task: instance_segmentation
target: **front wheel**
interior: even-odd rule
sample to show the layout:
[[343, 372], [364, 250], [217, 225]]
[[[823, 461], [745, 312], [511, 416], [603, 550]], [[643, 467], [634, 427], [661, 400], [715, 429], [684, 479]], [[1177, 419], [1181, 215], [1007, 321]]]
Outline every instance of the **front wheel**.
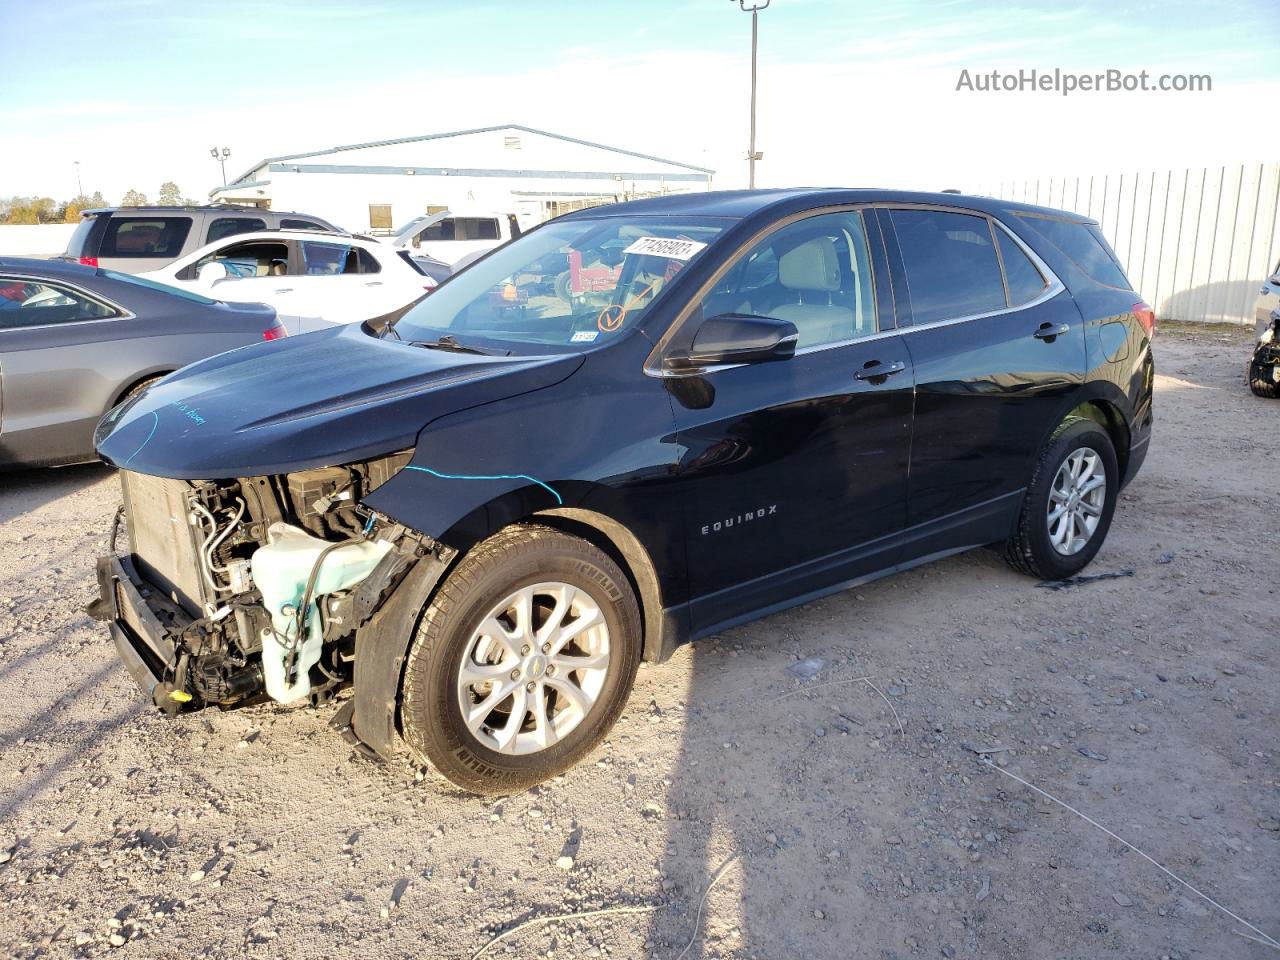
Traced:
[[585, 541], [542, 526], [520, 525], [505, 529], [476, 547], [447, 579], [422, 616], [405, 669], [402, 706], [403, 735], [410, 748], [457, 785], [478, 793], [502, 793], [525, 788], [568, 769], [599, 743], [613, 726], [631, 689], [642, 651], [638, 603], [623, 572], [606, 554]]
[[1083, 418], [1069, 418], [1052, 436], [1035, 468], [1026, 492], [1015, 535], [1006, 543], [1005, 558], [1018, 571], [1044, 579], [1061, 579], [1077, 574], [1094, 558], [1106, 537], [1113, 516], [1120, 478], [1118, 464], [1111, 438], [1099, 424]]

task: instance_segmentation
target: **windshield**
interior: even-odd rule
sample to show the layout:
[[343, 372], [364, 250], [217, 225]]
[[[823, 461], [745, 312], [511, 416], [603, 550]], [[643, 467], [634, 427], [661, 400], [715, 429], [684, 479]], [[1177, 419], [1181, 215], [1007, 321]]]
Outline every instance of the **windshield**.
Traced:
[[585, 349], [616, 337], [640, 320], [668, 283], [707, 247], [727, 224], [706, 218], [611, 217], [550, 223], [493, 252], [425, 298], [394, 323], [394, 335], [405, 341], [434, 341], [446, 334], [464, 343], [476, 340], [496, 341], [514, 351], [523, 343], [560, 351]]

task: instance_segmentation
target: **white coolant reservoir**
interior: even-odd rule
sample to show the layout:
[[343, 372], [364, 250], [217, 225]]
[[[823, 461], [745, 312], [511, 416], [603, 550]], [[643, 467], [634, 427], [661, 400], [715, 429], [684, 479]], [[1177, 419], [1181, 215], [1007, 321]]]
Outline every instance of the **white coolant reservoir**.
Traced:
[[[278, 522], [267, 528], [268, 543], [254, 552], [251, 559], [252, 576], [271, 615], [274, 632], [264, 633], [262, 657], [266, 689], [271, 698], [283, 703], [292, 702], [310, 693], [309, 670], [321, 658], [322, 630], [317, 608], [317, 598], [355, 585], [368, 576], [392, 545], [385, 541], [364, 541], [335, 548], [324, 557], [305, 615], [304, 629], [299, 640], [296, 611], [302, 601], [308, 579], [321, 553], [333, 545], [289, 524]], [[294, 652], [292, 682], [287, 674], [291, 647]]]

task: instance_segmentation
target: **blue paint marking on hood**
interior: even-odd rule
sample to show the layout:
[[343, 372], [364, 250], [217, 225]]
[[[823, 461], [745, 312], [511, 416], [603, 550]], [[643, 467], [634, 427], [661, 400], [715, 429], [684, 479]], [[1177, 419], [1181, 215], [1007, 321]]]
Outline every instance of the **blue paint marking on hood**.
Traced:
[[440, 416], [547, 387], [565, 379], [581, 366], [582, 355], [491, 357], [434, 350], [374, 338], [354, 324], [234, 350], [193, 364], [163, 379], [134, 402], [111, 411], [97, 428], [96, 447], [105, 461], [133, 471], [171, 478], [216, 479], [269, 475], [363, 460], [414, 446], [423, 427]]

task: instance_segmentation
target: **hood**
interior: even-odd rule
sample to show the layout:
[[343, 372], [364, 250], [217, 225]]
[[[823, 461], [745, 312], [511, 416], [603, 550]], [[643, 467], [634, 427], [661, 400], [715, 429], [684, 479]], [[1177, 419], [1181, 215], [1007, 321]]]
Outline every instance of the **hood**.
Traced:
[[362, 460], [415, 446], [418, 432], [438, 417], [550, 386], [570, 376], [582, 363], [581, 355], [494, 357], [454, 353], [373, 338], [354, 324], [310, 334], [255, 344], [192, 364], [158, 382], [133, 402], [114, 408], [100, 423], [94, 440], [100, 457], [119, 468], [168, 478], [217, 479], [271, 475]]

